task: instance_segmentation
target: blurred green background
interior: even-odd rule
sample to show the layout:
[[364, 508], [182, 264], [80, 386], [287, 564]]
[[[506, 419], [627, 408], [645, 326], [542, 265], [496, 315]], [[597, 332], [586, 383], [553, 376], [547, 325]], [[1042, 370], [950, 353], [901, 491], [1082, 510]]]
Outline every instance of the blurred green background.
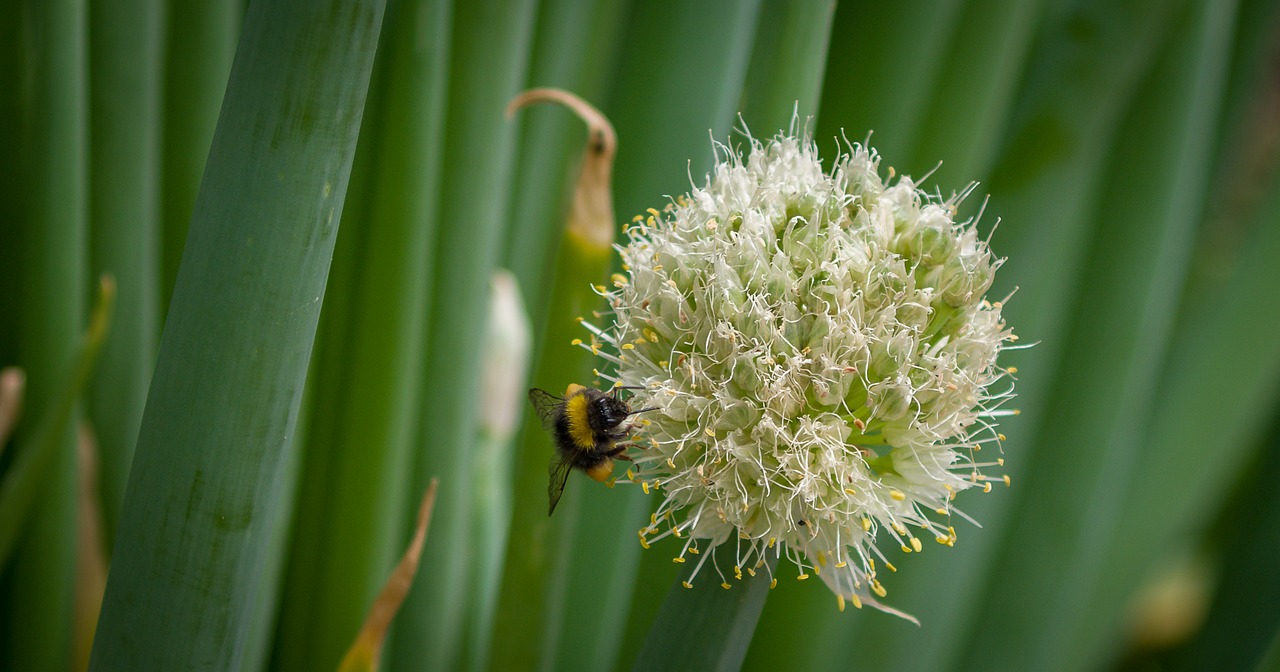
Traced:
[[[886, 602], [920, 618], [921, 628], [872, 610], [840, 612], [822, 584], [797, 582], [784, 562], [754, 632], [710, 643], [723, 666], [753, 669], [1027, 670], [1280, 668], [1280, 413], [1280, 3], [1273, 0], [951, 0], [890, 2], [747, 0], [379, 0], [187, 2], [183, 0], [2, 0], [0, 13], [0, 363], [26, 372], [25, 398], [14, 434], [0, 445], [0, 670], [83, 670], [100, 607], [95, 669], [334, 669], [407, 541], [417, 501], [432, 475], [442, 482], [421, 570], [384, 651], [383, 669], [628, 669], [645, 646], [641, 667], [701, 667], [662, 642], [698, 636], [659, 610], [680, 569], [661, 542], [644, 552], [635, 539], [656, 499], [574, 477], [553, 520], [543, 516], [549, 442], [535, 423], [518, 430], [525, 389], [590, 381], [595, 360], [569, 343], [617, 258], [561, 238], [586, 131], [566, 110], [543, 105], [506, 118], [505, 103], [526, 87], [560, 86], [598, 105], [618, 131], [614, 194], [618, 224], [701, 183], [713, 160], [711, 139], [738, 143], [788, 128], [795, 108], [829, 160], [840, 136], [871, 143], [898, 175], [929, 176], [922, 188], [945, 196], [979, 182], [960, 215], [977, 216], [1004, 263], [991, 298], [1014, 294], [1004, 314], [1029, 349], [1005, 353], [1001, 364], [1018, 368], [1019, 415], [1002, 425], [1011, 488], [962, 495], [957, 504], [983, 525], [961, 527], [956, 545], [901, 557]], [[114, 320], [87, 383], [72, 374], [95, 347], [82, 344], [101, 273], [115, 277]]]

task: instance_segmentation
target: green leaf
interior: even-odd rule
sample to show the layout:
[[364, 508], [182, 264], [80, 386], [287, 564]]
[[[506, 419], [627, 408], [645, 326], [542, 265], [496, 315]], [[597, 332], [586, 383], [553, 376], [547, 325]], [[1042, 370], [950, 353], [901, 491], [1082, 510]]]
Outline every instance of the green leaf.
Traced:
[[240, 33], [245, 3], [241, 0], [211, 0], [196, 2], [169, 0], [166, 4], [166, 19], [164, 64], [163, 161], [161, 199], [162, 223], [160, 301], [162, 312], [169, 308], [200, 184]]
[[[17, 339], [18, 363], [27, 373], [26, 414], [34, 419], [46, 416], [57, 402], [62, 377], [73, 357], [82, 331], [86, 305], [88, 240], [87, 183], [88, 121], [86, 3], [76, 0], [54, 0], [26, 4], [23, 13], [27, 66], [10, 84], [25, 93], [26, 123], [19, 146], [22, 169], [18, 184], [26, 208], [21, 221], [19, 312], [7, 317], [22, 325]], [[4, 577], [2, 622], [23, 624], [22, 634], [11, 631], [0, 653], [0, 669], [64, 670], [70, 663], [77, 487], [76, 431], [78, 410], [66, 416], [61, 426], [49, 428], [53, 450], [33, 502], [32, 514]]]
[[821, 120], [816, 138], [838, 138], [845, 132], [850, 140], [861, 141], [871, 132], [873, 145], [891, 161], [905, 161], [926, 111], [926, 104], [944, 64], [943, 55], [957, 26], [955, 19], [962, 4], [961, 0], [906, 0], [899, 2], [844, 3], [837, 8], [831, 35], [831, 46], [823, 89]]
[[755, 576], [745, 576], [738, 585], [717, 585], [711, 575], [713, 567], [691, 584], [678, 581], [669, 589], [660, 611], [642, 645], [633, 670], [667, 670], [676, 669], [729, 671], [740, 669], [770, 590], [773, 570], [778, 562], [778, 555], [766, 554], [768, 571], [758, 571]]
[[440, 167], [440, 139], [447, 54], [448, 6], [442, 2], [403, 1], [389, 3], [359, 148], [352, 180], [362, 197], [349, 200], [337, 246], [334, 274], [346, 278], [343, 300], [321, 319], [327, 334], [342, 330], [341, 338], [319, 344], [325, 384], [316, 389], [311, 412], [315, 421], [303, 459], [297, 526], [293, 535], [275, 664], [286, 669], [327, 669], [335, 666], [398, 553], [407, 516], [405, 508], [418, 419], [427, 300], [430, 293], [431, 247]]
[[794, 114], [798, 115], [799, 129], [813, 129], [813, 122], [809, 120], [817, 115], [836, 5], [835, 0], [806, 0], [795, 2], [780, 0], [766, 0], [763, 5], [739, 110], [745, 123], [757, 137], [767, 137], [789, 128]]
[[97, 438], [101, 468], [100, 484], [105, 540], [109, 549], [114, 533], [145, 402], [159, 337], [160, 232], [159, 227], [161, 75], [162, 1], [114, 1], [92, 3], [90, 14], [91, 136], [90, 166], [91, 268], [94, 275], [111, 273], [120, 289], [115, 326], [104, 346], [101, 370], [90, 385], [87, 410]]
[[[979, 637], [989, 647], [1003, 641], [997, 659], [1012, 667], [1076, 669], [1081, 663], [1072, 645], [1078, 628], [1098, 616], [1087, 610], [1084, 598], [1100, 580], [1115, 518], [1131, 480], [1143, 477], [1132, 471], [1153, 399], [1157, 399], [1163, 355], [1173, 335], [1174, 318], [1211, 167], [1212, 146], [1229, 54], [1234, 3], [1212, 1], [1189, 11], [1168, 38], [1165, 53], [1140, 88], [1117, 136], [1103, 192], [1093, 219], [1099, 223], [1077, 286], [1079, 306], [1070, 329], [1062, 331], [1064, 365], [1052, 397], [1054, 412], [1046, 417], [1036, 460], [1020, 481], [1019, 506], [1009, 533], [1010, 542], [992, 567], [1000, 578], [985, 611], [986, 634]], [[972, 654], [973, 665], [991, 663], [993, 654], [979, 643]], [[1062, 510], [1076, 501], [1077, 515], [1063, 517]], [[1020, 543], [1035, 536], [1038, 543]]]
[[193, 219], [140, 432], [91, 663], [94, 669], [232, 669], [240, 666], [281, 493], [278, 481], [290, 445], [349, 175], [383, 11], [382, 1], [335, 1], [323, 8], [305, 1], [251, 5]]
[[426, 570], [416, 581], [399, 615], [387, 654], [390, 666], [421, 669], [455, 669], [465, 649], [463, 635], [471, 604], [471, 483], [476, 435], [475, 410], [490, 282], [500, 252], [499, 238], [507, 208], [512, 165], [513, 129], [504, 115], [505, 106], [518, 89], [525, 68], [535, 6], [532, 0], [517, 2], [486, 0], [457, 4], [452, 22], [450, 67], [440, 189], [428, 337], [425, 349], [416, 465], [412, 467], [410, 492], [422, 491], [431, 477], [439, 477], [441, 485], [432, 524], [432, 543], [425, 548], [422, 563]]

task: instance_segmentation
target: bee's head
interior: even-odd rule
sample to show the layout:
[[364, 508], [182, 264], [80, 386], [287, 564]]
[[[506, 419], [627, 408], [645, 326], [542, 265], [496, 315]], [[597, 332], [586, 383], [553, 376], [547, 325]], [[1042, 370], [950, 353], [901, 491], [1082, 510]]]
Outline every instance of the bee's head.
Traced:
[[620, 425], [631, 413], [629, 405], [625, 402], [613, 396], [602, 396], [596, 400], [596, 409], [603, 420], [606, 426], [611, 428]]

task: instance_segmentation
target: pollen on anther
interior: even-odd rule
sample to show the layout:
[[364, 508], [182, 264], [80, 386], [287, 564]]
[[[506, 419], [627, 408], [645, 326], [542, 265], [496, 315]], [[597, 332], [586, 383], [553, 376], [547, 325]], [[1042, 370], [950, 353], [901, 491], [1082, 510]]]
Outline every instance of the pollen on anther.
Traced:
[[891, 563], [887, 561], [884, 563], [886, 568], [891, 572], [896, 573], [897, 571], [896, 566], [895, 566]]
[[732, 586], [729, 583], [725, 582], [721, 584], [721, 587], [726, 590], [730, 590]]
[[851, 600], [855, 608], [861, 609], [863, 605], [858, 595], [855, 594], [851, 595]]
[[797, 580], [806, 580], [809, 578], [809, 574], [805, 573], [802, 573], [797, 576]]
[[890, 490], [889, 494], [891, 498], [897, 501], [902, 501], [906, 499], [905, 494], [898, 490], [894, 489]]
[[687, 589], [692, 589], [692, 586], [693, 587], [691, 583], [687, 581], [682, 581], [682, 585]]
[[777, 583], [777, 579], [773, 578], [771, 581], [770, 585], [770, 589], [772, 589], [776, 587]]
[[845, 612], [846, 602], [844, 596], [840, 594], [836, 594], [838, 604], [838, 608], [840, 612]]
[[915, 552], [922, 552], [922, 543], [919, 538], [913, 537], [910, 541], [912, 547]]
[[649, 485], [647, 481], [642, 481], [641, 484], [642, 490], [646, 496], [647, 495], [650, 494], [650, 490]]
[[673, 563], [682, 564], [686, 562], [686, 559], [683, 557], [675, 557], [672, 559]]
[[579, 338], [576, 338], [571, 341], [571, 345], [576, 346], [582, 345], [583, 341]]
[[886, 597], [887, 591], [881, 584], [878, 580], [871, 582], [871, 590], [876, 593], [880, 597]]
[[1003, 480], [1006, 486], [1011, 486], [1011, 480], [1010, 476], [1006, 474], [1006, 475], [1003, 476]]

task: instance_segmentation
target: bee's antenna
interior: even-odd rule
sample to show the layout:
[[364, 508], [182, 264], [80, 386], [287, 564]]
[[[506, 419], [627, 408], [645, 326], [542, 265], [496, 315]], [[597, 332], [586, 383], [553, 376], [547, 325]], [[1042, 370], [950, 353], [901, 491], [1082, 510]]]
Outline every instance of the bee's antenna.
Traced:
[[635, 415], [641, 413], [650, 411], [659, 410], [659, 407], [651, 407], [642, 409], [628, 412], [627, 416]]

